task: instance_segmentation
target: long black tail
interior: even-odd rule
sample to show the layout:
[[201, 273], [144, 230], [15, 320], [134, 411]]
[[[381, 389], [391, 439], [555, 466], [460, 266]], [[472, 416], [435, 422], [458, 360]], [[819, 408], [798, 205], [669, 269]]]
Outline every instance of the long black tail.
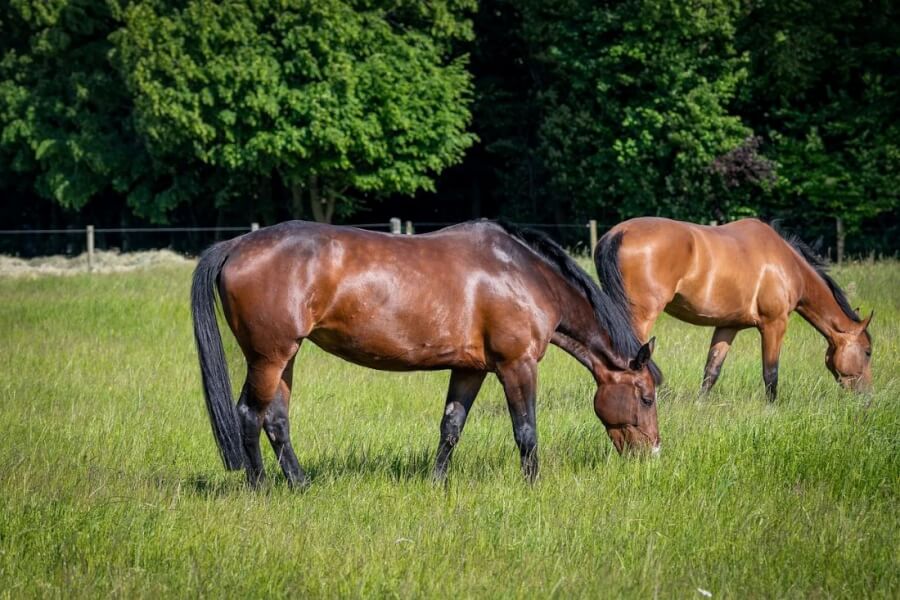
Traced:
[[630, 303], [625, 290], [621, 272], [619, 266], [618, 255], [623, 239], [622, 231], [611, 234], [605, 234], [600, 240], [595, 249], [593, 258], [597, 273], [604, 290], [607, 294], [627, 315], [629, 321], [633, 322], [633, 316], [631, 312]]
[[239, 423], [234, 406], [224, 350], [216, 318], [216, 291], [218, 277], [232, 244], [230, 240], [212, 246], [204, 252], [194, 272], [191, 291], [191, 305], [195, 340], [197, 348], [207, 409], [216, 441], [225, 466], [229, 471], [243, 467], [243, 455]]
[[[629, 323], [634, 323], [630, 301], [625, 290], [622, 275], [619, 264], [618, 256], [624, 235], [622, 231], [612, 234], [608, 233], [601, 238], [594, 252], [593, 258], [597, 273], [604, 291], [613, 303], [617, 306]], [[658, 384], [662, 380], [661, 373], [657, 365], [652, 360], [649, 367]]]

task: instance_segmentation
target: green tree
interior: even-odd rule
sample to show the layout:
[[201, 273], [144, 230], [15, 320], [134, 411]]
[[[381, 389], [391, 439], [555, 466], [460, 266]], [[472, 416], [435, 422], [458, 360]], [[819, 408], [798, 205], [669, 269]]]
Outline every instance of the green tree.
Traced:
[[771, 153], [779, 165], [779, 178], [768, 211], [806, 224], [820, 220], [835, 224], [838, 252], [844, 247], [844, 236], [858, 233], [863, 222], [900, 206], [900, 52], [896, 43], [900, 38], [900, 9], [894, 1], [834, 0], [823, 2], [766, 0], [748, 5], [740, 25], [739, 44], [751, 52], [751, 76], [745, 83], [738, 108], [759, 132], [766, 131], [773, 143]]
[[474, 3], [468, 0], [422, 3], [413, 1], [259, 0], [220, 3], [209, 0], [195, 0], [187, 3], [147, 2], [132, 4], [125, 12], [125, 28], [114, 35], [117, 63], [134, 98], [137, 129], [154, 159], [167, 164], [189, 157], [249, 181], [278, 176], [291, 188], [297, 217], [305, 198], [315, 219], [329, 222], [336, 211], [350, 212], [363, 194], [412, 193], [420, 189], [433, 190], [433, 177], [448, 165], [458, 162], [475, 137], [467, 131], [471, 85], [463, 57], [451, 57], [455, 42], [471, 38], [471, 25], [465, 16]]
[[735, 25], [740, 2], [728, 0], [591, 2], [584, 0], [532, 1], [526, 12], [527, 35], [545, 72], [547, 82], [540, 93], [544, 116], [540, 131], [544, 159], [550, 175], [552, 192], [572, 198], [574, 212], [599, 216], [608, 222], [640, 214], [659, 214], [699, 220], [713, 217], [715, 175], [709, 168], [715, 158], [741, 145], [751, 132], [728, 108], [738, 86], [745, 76], [747, 59], [734, 48]]
[[16, 191], [17, 197], [28, 199], [27, 188], [71, 211], [82, 211], [91, 200], [114, 198], [124, 214], [130, 212], [154, 222], [165, 222], [171, 210], [185, 201], [220, 197], [242, 182], [213, 167], [184, 156], [168, 163], [155, 160], [146, 150], [145, 141], [135, 127], [133, 98], [110, 59], [114, 51], [110, 38], [122, 25], [123, 12], [117, 0], [59, 0], [43, 3], [15, 0], [6, 4], [0, 16], [4, 33], [0, 40], [0, 188]]
[[116, 28], [116, 8], [114, 3], [85, 0], [61, 0], [45, 3], [14, 0], [6, 4], [0, 17], [4, 36], [0, 36], [0, 145], [3, 187], [9, 187], [13, 178], [31, 178], [36, 192], [68, 208], [80, 209], [94, 196], [109, 191], [127, 195], [144, 174], [147, 166], [146, 156], [125, 115], [130, 107], [127, 93], [106, 58], [111, 48], [106, 36]]

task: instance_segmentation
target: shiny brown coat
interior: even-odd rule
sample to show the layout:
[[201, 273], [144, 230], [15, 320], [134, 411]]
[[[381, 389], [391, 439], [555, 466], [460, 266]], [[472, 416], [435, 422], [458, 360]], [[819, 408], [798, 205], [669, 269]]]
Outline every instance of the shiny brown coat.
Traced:
[[[787, 241], [770, 226], [756, 219], [746, 219], [720, 226], [706, 226], [658, 218], [638, 218], [621, 223], [604, 235], [595, 252], [595, 262], [599, 272], [608, 271], [611, 279], [617, 278], [612, 263], [621, 275], [620, 301], [628, 304], [637, 334], [646, 340], [655, 321], [662, 311], [691, 324], [715, 327], [706, 366], [702, 389], [706, 392], [715, 384], [729, 348], [737, 332], [742, 329], [755, 328], [761, 333], [764, 380], [770, 399], [776, 396], [779, 356], [790, 313], [795, 310], [824, 336], [829, 344], [825, 363], [841, 384], [858, 389], [868, 388], [872, 380], [869, 364], [872, 343], [867, 331], [871, 316], [862, 321], [849, 306], [843, 293], [829, 277], [811, 251], [797, 239]], [[616, 287], [616, 281], [603, 281], [604, 288]]]
[[[634, 342], [634, 355], [625, 356], [601, 326], [589, 278], [554, 244], [538, 234], [487, 222], [467, 223], [423, 236], [402, 236], [296, 221], [260, 230], [214, 247], [198, 263], [193, 291], [196, 333], [209, 411], [219, 445], [228, 467], [245, 466], [251, 484], [264, 477], [259, 445], [260, 430], [265, 429], [289, 482], [302, 485], [306, 480], [289, 440], [288, 412], [295, 355], [306, 338], [325, 350], [356, 364], [382, 370], [451, 370], [434, 475], [443, 480], [469, 411], [487, 373], [495, 372], [503, 385], [526, 478], [537, 476], [537, 443], [535, 409], [537, 365], [551, 342], [561, 346], [590, 370], [598, 384], [594, 407], [620, 452], [626, 445], [659, 446], [654, 383], [648, 368], [652, 344], [641, 346], [624, 318]], [[218, 289], [227, 322], [246, 358], [249, 372], [238, 404], [236, 423], [230, 423], [221, 378], [208, 312], [214, 288]], [[235, 431], [239, 429], [240, 453], [235, 447]]]

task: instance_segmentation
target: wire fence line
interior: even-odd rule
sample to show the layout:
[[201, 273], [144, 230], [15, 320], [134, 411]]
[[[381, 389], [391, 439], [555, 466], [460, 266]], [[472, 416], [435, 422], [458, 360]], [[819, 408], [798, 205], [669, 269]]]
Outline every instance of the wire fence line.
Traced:
[[[103, 228], [93, 228], [94, 233], [169, 233], [184, 232], [249, 231], [251, 227], [241, 227], [226, 226], [222, 227], [161, 227], [157, 228], [145, 227]], [[90, 226], [83, 228], [51, 229], [40, 229], [0, 230], [0, 235], [54, 234], [86, 234]]]
[[[51, 254], [74, 254], [87, 253], [89, 269], [93, 264], [99, 235], [102, 242], [100, 246], [124, 250], [171, 248], [187, 253], [191, 253], [217, 239], [221, 233], [251, 232], [259, 229], [259, 223], [251, 223], [245, 226], [173, 227], [95, 227], [91, 225], [57, 229], [0, 229], [0, 245], [0, 253], [24, 254], [33, 256]], [[344, 226], [410, 235], [453, 225], [458, 222], [403, 221], [397, 217], [386, 222], [364, 223], [351, 223]], [[548, 230], [587, 230], [588, 234], [583, 241], [590, 250], [597, 244], [597, 224], [595, 219], [585, 223], [516, 223], [522, 226]], [[193, 239], [177, 242], [173, 234], [185, 234]], [[168, 235], [168, 243], [164, 243], [157, 237], [154, 243], [151, 238], [162, 234]], [[137, 242], [128, 239], [129, 235], [145, 236]], [[110, 242], [110, 236], [118, 236], [119, 245]], [[51, 236], [49, 240], [40, 241], [41, 236]], [[64, 236], [62, 241], [52, 236]], [[22, 243], [23, 238], [28, 244]]]

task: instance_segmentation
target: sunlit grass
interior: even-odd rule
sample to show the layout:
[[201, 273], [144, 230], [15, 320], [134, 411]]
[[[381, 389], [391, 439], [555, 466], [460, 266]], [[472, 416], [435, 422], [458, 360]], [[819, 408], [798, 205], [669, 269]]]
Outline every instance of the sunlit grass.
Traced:
[[[267, 446], [264, 451], [271, 482], [261, 493], [245, 489], [240, 473], [223, 472], [203, 407], [187, 305], [190, 267], [162, 267], [137, 273], [0, 281], [0, 596], [283, 596], [700, 597], [697, 588], [732, 597], [883, 596], [900, 595], [900, 510], [900, 367], [900, 265], [896, 262], [856, 264], [834, 271], [855, 304], [877, 311], [873, 325], [875, 394], [867, 397], [844, 394], [824, 367], [825, 341], [799, 318], [792, 319], [783, 353], [778, 404], [764, 402], [757, 332], [740, 332], [715, 391], [705, 400], [696, 396], [711, 331], [663, 318], [657, 325], [657, 359], [666, 376], [659, 411], [664, 450], [660, 460], [625, 460], [616, 455], [592, 409], [592, 379], [574, 360], [553, 349], [541, 364], [538, 416], [542, 478], [533, 488], [523, 484], [502, 393], [492, 377], [479, 397], [452, 465], [449, 488], [436, 488], [428, 481], [448, 377], [447, 373], [388, 374], [355, 367], [304, 343], [297, 365], [292, 430], [300, 460], [314, 481], [303, 495], [289, 491]], [[226, 331], [235, 388], [242, 382], [243, 360]]]

